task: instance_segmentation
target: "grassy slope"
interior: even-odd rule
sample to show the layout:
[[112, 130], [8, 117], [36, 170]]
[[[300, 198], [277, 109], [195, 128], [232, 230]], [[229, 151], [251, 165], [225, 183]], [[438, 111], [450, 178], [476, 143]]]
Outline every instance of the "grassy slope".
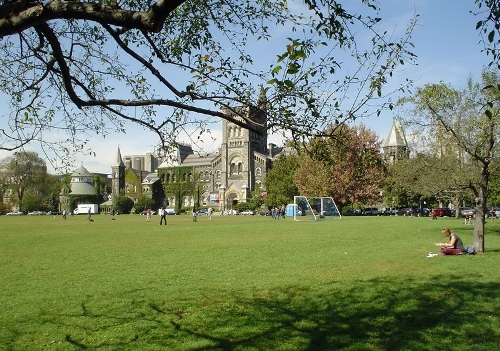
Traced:
[[257, 217], [199, 217], [195, 224], [189, 216], [170, 216], [168, 226], [158, 226], [158, 215], [146, 224], [144, 216], [126, 215], [112, 217], [96, 215], [92, 224], [82, 215], [64, 220], [60, 217], [0, 217], [0, 349], [21, 350], [78, 350], [82, 349], [111, 350], [468, 350], [491, 350], [500, 348], [499, 291], [500, 220], [486, 224], [486, 255], [426, 258], [426, 253], [437, 249], [431, 243], [442, 240], [440, 230], [446, 226], [457, 232], [466, 244], [471, 243], [472, 227], [462, 225], [460, 220], [444, 218], [432, 221], [427, 218], [381, 217], [345, 217], [340, 220], [330, 219], [313, 223]]

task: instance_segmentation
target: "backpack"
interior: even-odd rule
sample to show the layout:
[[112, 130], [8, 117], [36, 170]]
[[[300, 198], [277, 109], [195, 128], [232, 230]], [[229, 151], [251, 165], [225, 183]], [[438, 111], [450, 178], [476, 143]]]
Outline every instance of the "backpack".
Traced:
[[469, 245], [467, 246], [466, 246], [464, 250], [464, 254], [470, 254], [474, 255], [476, 254], [474, 246], [470, 245]]

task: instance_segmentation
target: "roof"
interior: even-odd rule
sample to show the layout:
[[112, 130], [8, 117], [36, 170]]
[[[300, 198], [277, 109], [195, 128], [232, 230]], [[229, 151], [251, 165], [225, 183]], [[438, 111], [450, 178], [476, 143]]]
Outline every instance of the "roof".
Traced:
[[123, 162], [120, 150], [120, 148], [118, 148], [116, 157], [115, 164], [113, 166], [125, 167], [125, 164]]
[[85, 182], [78, 182], [76, 183], [72, 183], [70, 184], [71, 188], [71, 195], [93, 195], [95, 194], [93, 185]]
[[396, 119], [393, 123], [391, 130], [388, 135], [383, 145], [383, 147], [407, 147], [407, 142], [399, 119]]
[[159, 180], [157, 173], [150, 173], [142, 180], [142, 184], [150, 184], [154, 183]]
[[213, 159], [219, 155], [217, 154], [208, 154], [204, 155], [192, 154], [187, 156], [182, 164], [182, 166], [211, 166], [212, 164]]
[[72, 173], [72, 177], [87, 176], [92, 176], [92, 175], [82, 164], [79, 168]]

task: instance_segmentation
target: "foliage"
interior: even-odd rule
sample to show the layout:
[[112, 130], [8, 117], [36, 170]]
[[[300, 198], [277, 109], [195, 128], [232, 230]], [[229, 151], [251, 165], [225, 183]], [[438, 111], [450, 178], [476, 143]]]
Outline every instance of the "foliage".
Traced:
[[[385, 182], [385, 191], [384, 195], [388, 203], [397, 206], [440, 207], [445, 206], [449, 203], [455, 203], [455, 207], [460, 207], [459, 200], [470, 199], [471, 192], [463, 187], [465, 177], [468, 173], [456, 157], [445, 156], [439, 157], [434, 155], [418, 153], [412, 158], [398, 161], [395, 165], [391, 167]], [[452, 168], [455, 172], [449, 172]]]
[[[10, 97], [9, 123], [0, 145], [2, 149], [15, 150], [30, 142], [39, 142], [54, 153], [48, 160], [58, 165], [70, 164], [75, 152], [94, 153], [87, 144], [88, 134], [104, 135], [114, 132], [126, 132], [130, 124], [136, 124], [154, 133], [163, 149], [187, 135], [196, 143], [200, 135], [208, 131], [213, 118], [221, 118], [261, 134], [265, 128], [275, 131], [291, 131], [294, 139], [323, 133], [325, 126], [338, 119], [340, 123], [380, 112], [382, 108], [391, 107], [390, 93], [383, 88], [399, 66], [414, 60], [409, 40], [417, 18], [408, 23], [408, 31], [399, 39], [384, 30], [385, 24], [379, 16], [378, 2], [365, 0], [351, 12], [350, 2], [297, 0], [292, 2], [271, 0], [210, 2], [195, 0], [158, 1], [147, 3], [140, 1], [65, 1], [53, 0], [35, 1], [13, 0], [0, 2], [0, 91]], [[262, 124], [247, 118], [235, 106], [259, 108], [260, 86], [267, 96], [268, 124]], [[54, 130], [67, 132], [68, 138], [38, 138], [42, 132], [46, 136]], [[268, 72], [257, 67], [270, 67]]]
[[125, 171], [125, 185], [126, 187], [125, 191], [127, 195], [128, 196], [132, 197], [136, 197], [138, 198], [142, 196], [142, 171], [140, 171], [140, 175], [137, 174], [135, 170], [130, 168]]
[[41, 194], [38, 193], [34, 191], [27, 191], [23, 197], [22, 201], [20, 203], [20, 208], [22, 208], [24, 212], [25, 211], [32, 212], [30, 211], [40, 210], [44, 211], [49, 210], [48, 206]]
[[294, 181], [301, 195], [312, 196], [331, 196], [340, 208], [347, 204], [357, 203], [368, 206], [381, 200], [380, 191], [386, 172], [380, 153], [380, 141], [375, 133], [361, 124], [353, 127], [345, 126], [330, 129], [330, 136], [313, 139], [306, 147], [310, 152], [301, 154], [299, 161], [299, 167], [294, 176]]
[[490, 205], [497, 207], [500, 207], [500, 172], [493, 172], [491, 175], [489, 184], [488, 199], [487, 203]]
[[289, 203], [293, 201], [294, 196], [299, 195], [298, 189], [294, 183], [294, 174], [298, 167], [298, 157], [295, 155], [291, 155], [287, 156], [281, 155], [278, 159], [274, 160], [272, 169], [269, 171], [265, 181], [265, 185], [267, 192], [264, 202], [268, 207], [274, 206], [278, 206]]
[[[47, 178], [47, 168], [44, 160], [38, 156], [38, 154], [34, 152], [16, 152], [13, 156], [5, 158], [0, 161], [1, 179], [2, 187], [4, 190], [8, 188], [13, 190], [17, 196], [17, 200], [21, 206], [25, 192], [29, 190], [34, 191], [49, 184], [44, 182]], [[22, 206], [20, 210], [24, 210]]]
[[133, 200], [126, 196], [122, 194], [120, 194], [113, 199], [113, 208], [121, 213], [126, 214], [130, 213], [133, 207], [134, 207], [134, 203]]
[[0, 202], [0, 214], [2, 214], [2, 215], [7, 213], [10, 212], [10, 207], [6, 204], [2, 202]]
[[139, 199], [138, 199], [136, 203], [134, 205], [135, 213], [139, 213], [148, 209], [156, 209], [156, 204], [154, 200], [149, 198], [143, 197]]
[[251, 197], [247, 202], [252, 210], [258, 209], [261, 208], [264, 203], [264, 195], [262, 191], [261, 192], [261, 188], [258, 187], [252, 192]]
[[475, 14], [480, 18], [476, 25], [476, 30], [478, 30], [481, 36], [481, 40], [484, 45], [484, 50], [491, 58], [490, 66], [500, 68], [500, 2], [497, 0], [475, 0], [475, 2], [478, 6], [478, 12]]
[[183, 166], [179, 167], [171, 167], [173, 168], [159, 170], [159, 175], [160, 179], [166, 179], [166, 181], [162, 183], [164, 192], [167, 197], [173, 197], [177, 199], [176, 204], [176, 209], [180, 210], [182, 203], [182, 199], [186, 196], [192, 196], [197, 199], [199, 189], [196, 185], [195, 180], [195, 176], [193, 167]]

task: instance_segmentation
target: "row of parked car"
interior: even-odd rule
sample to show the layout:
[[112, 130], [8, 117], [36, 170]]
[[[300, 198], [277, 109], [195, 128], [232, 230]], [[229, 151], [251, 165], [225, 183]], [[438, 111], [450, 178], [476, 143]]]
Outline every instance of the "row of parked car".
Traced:
[[[420, 217], [424, 216], [445, 217], [456, 217], [456, 210], [447, 207], [443, 207], [431, 209], [427, 208], [407, 207], [400, 208], [394, 207], [388, 207], [380, 210], [376, 208], [367, 208], [360, 210], [349, 210], [342, 215], [387, 215], [410, 216], [415, 216]], [[475, 209], [468, 207], [461, 207], [459, 210], [459, 217], [465, 218], [466, 217], [475, 217]], [[487, 206], [485, 216], [491, 218], [500, 218], [500, 208], [498, 208]]]
[[31, 216], [48, 215], [57, 215], [62, 213], [60, 212], [56, 212], [50, 211], [44, 212], [46, 211], [36, 211], [26, 212], [28, 213], [21, 211], [14, 211], [6, 213], [7, 216], [19, 216], [26, 215], [26, 214]]

